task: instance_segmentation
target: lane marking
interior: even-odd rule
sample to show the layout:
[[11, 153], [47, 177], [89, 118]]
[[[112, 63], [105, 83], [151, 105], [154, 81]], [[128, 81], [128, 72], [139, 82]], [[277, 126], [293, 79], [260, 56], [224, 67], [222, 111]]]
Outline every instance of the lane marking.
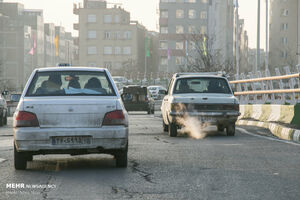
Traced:
[[2, 163], [6, 161], [6, 159], [0, 158], [0, 163]]
[[266, 139], [270, 140], [284, 143], [293, 145], [298, 146], [300, 146], [300, 144], [289, 141], [282, 140], [266, 136], [258, 135], [250, 132], [242, 128], [235, 128], [238, 130], [244, 133], [252, 136]]

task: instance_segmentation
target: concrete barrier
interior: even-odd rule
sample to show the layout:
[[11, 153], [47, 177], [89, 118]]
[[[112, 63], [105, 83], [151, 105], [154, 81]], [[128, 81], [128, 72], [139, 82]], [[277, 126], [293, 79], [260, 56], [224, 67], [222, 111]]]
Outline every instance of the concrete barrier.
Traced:
[[240, 105], [240, 109], [241, 115], [239, 118], [240, 120], [245, 119], [252, 119], [263, 122], [280, 122], [280, 123], [296, 125], [300, 126], [300, 104], [292, 105], [273, 105], [264, 104], [260, 105]]

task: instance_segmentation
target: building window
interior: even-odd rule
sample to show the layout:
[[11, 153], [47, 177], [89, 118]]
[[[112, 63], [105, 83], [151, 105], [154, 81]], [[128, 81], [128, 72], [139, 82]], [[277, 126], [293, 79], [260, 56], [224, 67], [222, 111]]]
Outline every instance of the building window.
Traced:
[[104, 15], [104, 23], [109, 24], [107, 23], [112, 23], [112, 15]]
[[183, 26], [179, 25], [177, 26], [176, 27], [176, 33], [179, 34], [183, 34], [184, 33], [184, 29]]
[[113, 38], [113, 32], [109, 31], [105, 31], [104, 34], [104, 39], [109, 39], [109, 40]]
[[123, 54], [126, 55], [130, 55], [131, 53], [131, 47], [123, 47]]
[[201, 26], [200, 29], [200, 34], [206, 34], [207, 32], [207, 27], [205, 26]]
[[164, 66], [162, 65], [168, 65], [168, 58], [166, 57], [161, 57], [160, 61], [160, 65]]
[[131, 31], [125, 31], [124, 34], [124, 39], [129, 39], [127, 40], [131, 39]]
[[189, 48], [187, 49], [191, 50], [195, 50], [196, 48], [196, 43], [193, 41], [189, 41]]
[[184, 46], [183, 42], [176, 42], [176, 49], [179, 50], [183, 50]]
[[163, 34], [168, 34], [168, 27], [160, 27], [160, 33]]
[[160, 49], [168, 49], [168, 42], [166, 41], [160, 41]]
[[289, 12], [288, 13], [288, 9], [283, 9], [282, 12], [282, 16], [286, 16], [284, 17], [288, 16]]
[[288, 45], [288, 38], [286, 37], [282, 37], [281, 39], [281, 43], [284, 45]]
[[168, 10], [161, 10], [160, 15], [161, 18], [168, 18]]
[[88, 17], [88, 22], [91, 23], [95, 23], [96, 21], [96, 15], [94, 14], [89, 14]]
[[281, 30], [287, 30], [288, 28], [288, 23], [282, 23], [281, 26]]
[[96, 55], [97, 53], [97, 47], [93, 46], [89, 46], [88, 49], [88, 55]]
[[194, 9], [190, 10], [189, 9], [188, 15], [189, 13], [189, 18], [191, 19], [195, 19], [196, 17], [196, 10], [192, 10]]
[[202, 0], [202, 3], [206, 4], [208, 1], [206, 0]]
[[282, 58], [287, 58], [287, 52], [285, 51], [281, 51], [280, 56]]
[[115, 15], [114, 18], [114, 22], [116, 23], [120, 23], [120, 15]]
[[115, 55], [120, 55], [121, 53], [121, 47], [115, 47]]
[[122, 35], [120, 34], [123, 32], [119, 31], [116, 31], [115, 34], [115, 39], [118, 40], [122, 39]]
[[96, 39], [96, 37], [97, 33], [96, 35], [97, 32], [93, 30], [89, 30], [91, 31], [88, 31], [88, 38], [91, 39]]
[[104, 55], [111, 55], [112, 53], [112, 47], [110, 46], [105, 46], [104, 49]]
[[184, 63], [184, 57], [180, 56], [176, 56], [175, 59], [175, 64], [178, 65], [183, 65]]
[[200, 16], [201, 19], [207, 19], [207, 12], [205, 11], [201, 11]]
[[185, 0], [186, 3], [196, 3], [196, 0]]
[[176, 18], [184, 18], [184, 10], [180, 9], [178, 10], [176, 10]]
[[192, 25], [188, 27], [188, 32], [191, 33], [196, 33], [196, 27]]

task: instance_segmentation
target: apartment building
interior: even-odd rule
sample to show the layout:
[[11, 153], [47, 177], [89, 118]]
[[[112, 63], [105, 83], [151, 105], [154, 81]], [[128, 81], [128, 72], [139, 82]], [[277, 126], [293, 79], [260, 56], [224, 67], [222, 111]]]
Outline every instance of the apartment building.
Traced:
[[118, 6], [108, 7], [106, 1], [100, 0], [84, 0], [84, 5], [82, 7], [75, 5], [73, 13], [79, 15], [79, 22], [74, 24], [74, 29], [79, 31], [79, 64], [84, 66], [103, 67], [109, 69], [113, 75], [124, 75], [125, 73], [136, 72], [144, 73], [146, 64], [145, 61], [145, 39], [146, 31], [145, 27], [136, 22], [132, 22], [130, 19], [130, 13]]
[[295, 65], [300, 64], [300, 0], [271, 0], [270, 9], [270, 49], [269, 62], [271, 71], [274, 75], [274, 68], [278, 67], [281, 68], [285, 66], [289, 66], [293, 67], [293, 71], [296, 71]]
[[[176, 72], [184, 68], [189, 64], [189, 60], [197, 59], [197, 54], [195, 48], [195, 44], [204, 41], [205, 44], [213, 49], [206, 49], [210, 52], [219, 52], [220, 58], [217, 58], [224, 61], [228, 59], [232, 61], [233, 53], [233, 2], [229, 0], [160, 0], [159, 8], [160, 12], [160, 16], [159, 23], [160, 27], [159, 48], [160, 61], [159, 64], [159, 70], [163, 72], [172, 73]], [[199, 41], [194, 38], [200, 38]]]
[[[249, 56], [248, 38], [248, 34], [246, 30], [245, 29], [245, 24], [244, 19], [239, 19], [238, 35], [239, 47], [238, 52], [239, 50], [239, 61], [240, 73], [242, 73], [247, 74], [248, 72], [253, 70], [255, 68], [249, 68], [248, 58]], [[235, 57], [236, 55], [236, 45], [233, 45], [233, 53]], [[235, 33], [234, 36], [234, 44], [236, 44], [236, 40], [237, 40], [236, 34]], [[236, 33], [236, 23], [234, 23], [234, 32]], [[235, 63], [236, 61], [236, 56], [235, 58]]]

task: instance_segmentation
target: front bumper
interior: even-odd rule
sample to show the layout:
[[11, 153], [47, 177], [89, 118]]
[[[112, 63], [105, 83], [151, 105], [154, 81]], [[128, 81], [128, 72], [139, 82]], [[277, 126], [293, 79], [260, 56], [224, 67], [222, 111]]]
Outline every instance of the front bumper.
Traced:
[[[14, 140], [16, 145], [17, 151], [30, 152], [48, 152], [44, 154], [47, 154], [52, 152], [59, 153], [67, 152], [70, 150], [89, 150], [97, 152], [104, 152], [108, 150], [122, 150], [127, 148], [128, 140], [128, 127], [120, 126], [104, 126], [100, 128], [71, 128], [73, 129], [65, 128], [25, 128], [14, 128]], [[91, 137], [91, 144], [58, 144], [56, 145], [52, 144], [52, 137], [62, 137], [65, 136], [72, 136]]]
[[202, 112], [178, 112], [172, 111], [170, 112], [169, 113], [168, 118], [171, 123], [174, 123], [179, 124], [178, 121], [178, 119], [180, 119], [188, 117], [197, 118], [200, 122], [204, 123], [217, 124], [227, 125], [231, 123], [235, 123], [236, 122], [238, 117], [240, 114], [240, 112], [236, 111], [222, 111]]

